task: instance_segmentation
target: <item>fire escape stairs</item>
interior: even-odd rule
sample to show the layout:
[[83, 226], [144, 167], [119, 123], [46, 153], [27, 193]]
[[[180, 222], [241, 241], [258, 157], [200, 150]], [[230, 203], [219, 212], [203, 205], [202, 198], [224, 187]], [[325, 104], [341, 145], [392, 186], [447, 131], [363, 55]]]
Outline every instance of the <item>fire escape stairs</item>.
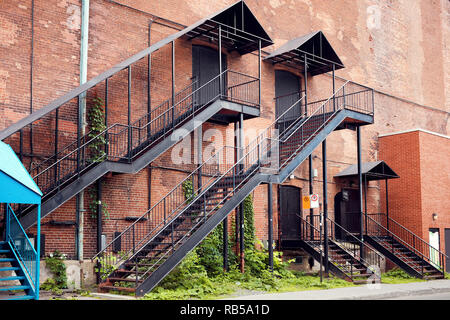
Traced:
[[[301, 118], [279, 132], [275, 131], [283, 120], [283, 115], [244, 148], [241, 157], [232, 165], [222, 165], [219, 159], [223, 159], [227, 147], [223, 148], [194, 171], [138, 220], [127, 228], [93, 258], [99, 262], [103, 282], [99, 287], [105, 290], [121, 290], [133, 292], [139, 297], [150, 291], [192, 250], [220, 223], [260, 184], [269, 182], [282, 183], [312, 152], [326, 137], [344, 122], [356, 122], [360, 125], [373, 123], [373, 105], [370, 99], [359, 99], [362, 94], [372, 98], [372, 89], [366, 89], [350, 93], [348, 82], [327, 100], [319, 104], [302, 105], [304, 112]], [[182, 193], [182, 184], [189, 180], [196, 187], [195, 179], [200, 171], [206, 174], [208, 181], [196, 189], [192, 198], [184, 199]], [[357, 257], [349, 258], [340, 246], [336, 244], [331, 248], [343, 259], [354, 261]], [[367, 266], [354, 262], [355, 272], [363, 278], [367, 275]], [[355, 109], [353, 101], [366, 101]], [[287, 109], [286, 113], [297, 104], [303, 104], [303, 98]], [[348, 94], [343, 94], [345, 87]]]
[[396, 221], [385, 214], [380, 213], [366, 216], [366, 228], [364, 237], [365, 241], [411, 276], [428, 280], [445, 278], [444, 266], [445, 260], [449, 258], [443, 253], [433, 247], [428, 243]]
[[28, 279], [19, 263], [19, 261], [15, 256], [14, 252], [6, 241], [0, 241], [0, 300], [30, 300], [35, 298], [32, 287]]

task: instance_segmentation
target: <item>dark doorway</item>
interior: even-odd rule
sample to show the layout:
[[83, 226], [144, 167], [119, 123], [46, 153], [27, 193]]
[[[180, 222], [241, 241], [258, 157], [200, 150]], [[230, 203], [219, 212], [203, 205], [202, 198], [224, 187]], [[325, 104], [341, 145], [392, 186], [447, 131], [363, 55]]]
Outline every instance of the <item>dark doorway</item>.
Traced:
[[300, 99], [301, 82], [299, 77], [287, 71], [279, 70], [275, 70], [275, 90], [276, 118], [283, 114], [283, 116], [278, 123], [279, 128], [282, 132], [284, 128], [288, 126], [295, 120], [301, 118], [301, 102], [296, 105], [289, 111], [285, 115], [284, 113]]
[[445, 266], [446, 272], [450, 272], [450, 229], [446, 228], [445, 231], [445, 252], [447, 256], [445, 263]]
[[[220, 87], [220, 83], [218, 79], [209, 83], [208, 82], [219, 75], [219, 58], [217, 50], [207, 47], [195, 45], [192, 48], [192, 69], [193, 81], [197, 82], [195, 88], [199, 88], [208, 83], [206, 86], [201, 89], [194, 97], [195, 101], [197, 105], [202, 105], [209, 102], [217, 96], [220, 92], [219, 87]], [[227, 67], [226, 55], [222, 54], [222, 71], [226, 71]], [[226, 79], [224, 77], [224, 87], [226, 83]]]
[[[361, 229], [361, 219], [359, 205], [359, 189], [343, 189], [342, 192], [338, 193], [335, 198], [335, 221], [345, 229], [349, 232], [355, 234], [359, 234]], [[336, 237], [341, 238], [341, 234], [337, 232]]]
[[281, 235], [280, 233], [281, 247], [285, 249], [287, 248], [298, 247], [298, 243], [301, 238], [300, 230], [300, 225], [301, 207], [300, 203], [301, 195], [301, 189], [293, 186], [280, 186], [279, 192], [280, 204], [280, 227]]

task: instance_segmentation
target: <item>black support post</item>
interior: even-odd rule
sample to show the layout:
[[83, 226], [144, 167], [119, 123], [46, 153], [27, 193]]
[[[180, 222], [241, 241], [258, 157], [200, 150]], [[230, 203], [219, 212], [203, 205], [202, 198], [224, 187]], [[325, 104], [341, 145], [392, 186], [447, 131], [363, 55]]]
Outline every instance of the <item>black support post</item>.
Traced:
[[328, 215], [328, 211], [327, 213], [328, 208], [327, 185], [327, 162], [326, 143], [325, 139], [322, 144], [323, 178], [323, 215], [324, 237], [324, 270], [327, 275], [329, 271], [328, 260], [329, 251], [328, 246], [328, 220], [327, 222]]
[[307, 90], [308, 86], [307, 75], [308, 68], [307, 63], [307, 57], [305, 53], [304, 58], [304, 82], [305, 100], [305, 116], [307, 116], [308, 100]]
[[175, 110], [174, 108], [175, 104], [175, 41], [172, 41], [172, 60], [171, 58], [172, 64], [172, 127], [174, 127], [174, 122], [175, 114], [174, 116]]
[[128, 149], [127, 147], [128, 153], [128, 161], [131, 162], [131, 149], [132, 139], [131, 120], [131, 72], [131, 66], [132, 65], [128, 66], [128, 113], [127, 117], [128, 131]]
[[[361, 149], [361, 141], [360, 126], [357, 126], [357, 163], [358, 177], [359, 199], [360, 224], [360, 240], [363, 241], [363, 230], [364, 224], [363, 225], [364, 220], [363, 213], [362, 207], [363, 209], [362, 200], [362, 170]], [[360, 254], [363, 259], [363, 249], [361, 245], [360, 250]]]
[[228, 217], [225, 217], [224, 221], [223, 219], [223, 266], [224, 272], [227, 272], [229, 268], [228, 265]]
[[258, 82], [259, 85], [258, 90], [258, 105], [261, 105], [261, 78], [262, 74], [261, 67], [261, 41], [259, 38], [258, 45]]
[[[245, 251], [244, 244], [244, 233], [245, 229], [244, 222], [244, 212], [243, 201], [239, 205], [240, 216], [239, 214], [240, 222], [240, 267], [242, 274], [245, 270], [245, 256], [244, 249]], [[244, 144], [243, 139], [243, 113], [240, 113], [239, 124], [239, 159], [242, 159], [244, 149], [243, 148]], [[239, 174], [242, 180], [244, 166], [242, 163], [239, 166]], [[239, 178], [239, 183], [241, 182]]]
[[[309, 166], [309, 193], [310, 195], [313, 194], [313, 164], [312, 155], [313, 154], [309, 155], [309, 162], [308, 160]], [[314, 217], [313, 219], [314, 212], [313, 208], [310, 208], [310, 225], [311, 223], [310, 230], [310, 240], [314, 240]]]
[[223, 78], [222, 71], [223, 67], [222, 56], [222, 32], [221, 25], [219, 25], [218, 30], [218, 42], [219, 48], [218, 46], [219, 64], [219, 76], [220, 74], [219, 81], [219, 86], [220, 94], [221, 96], [225, 94], [225, 92], [223, 92], [224, 87], [223, 86]]
[[386, 206], [386, 220], [387, 226], [386, 224], [386, 229], [389, 230], [389, 210], [388, 193], [388, 179], [385, 179], [385, 186]]
[[269, 267], [271, 272], [273, 272], [273, 187], [272, 183], [269, 183], [268, 186], [268, 240], [269, 262]]
[[[239, 256], [239, 249], [240, 221], [239, 214], [240, 206], [238, 206], [235, 210], [235, 250], [236, 256]], [[234, 124], [234, 135], [235, 157], [235, 162], [236, 164], [239, 159], [239, 141], [238, 137], [239, 133], [239, 123], [237, 120]], [[234, 179], [235, 181], [236, 166], [233, 173]], [[233, 186], [234, 188], [234, 183]]]

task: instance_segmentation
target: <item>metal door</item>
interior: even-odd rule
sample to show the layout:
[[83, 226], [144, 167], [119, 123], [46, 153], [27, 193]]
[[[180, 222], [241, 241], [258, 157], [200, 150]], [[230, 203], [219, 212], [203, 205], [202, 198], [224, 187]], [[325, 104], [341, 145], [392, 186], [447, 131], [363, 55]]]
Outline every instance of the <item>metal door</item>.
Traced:
[[[217, 79], [211, 82], [210, 81], [219, 75], [219, 60], [218, 51], [209, 47], [199, 46], [193, 46], [192, 49], [193, 52], [192, 57], [192, 68], [193, 80], [197, 82], [196, 89], [205, 86], [194, 95], [195, 103], [198, 105], [203, 105], [209, 102], [220, 94], [220, 81]], [[226, 70], [226, 55], [222, 54], [222, 71]], [[224, 76], [224, 88], [226, 83], [226, 79]]]
[[281, 240], [300, 240], [300, 220], [301, 212], [300, 199], [301, 199], [300, 195], [301, 193], [299, 188], [291, 186], [280, 186], [280, 212], [281, 234]]

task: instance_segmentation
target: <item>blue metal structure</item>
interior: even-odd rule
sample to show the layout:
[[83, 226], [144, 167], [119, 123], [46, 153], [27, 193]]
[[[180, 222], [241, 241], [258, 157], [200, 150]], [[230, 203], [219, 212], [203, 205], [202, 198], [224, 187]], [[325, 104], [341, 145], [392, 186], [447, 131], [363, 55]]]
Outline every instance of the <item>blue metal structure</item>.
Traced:
[[[3, 241], [0, 241], [0, 262], [9, 263], [11, 266], [4, 267], [0, 267], [0, 271], [6, 271], [15, 272], [15, 276], [0, 277], [0, 283], [15, 281], [19, 281], [21, 285], [10, 285], [0, 286], [0, 292], [10, 292], [14, 291], [15, 295], [8, 295], [6, 299], [11, 300], [39, 299], [40, 249], [40, 210], [42, 193], [10, 146], [0, 141], [0, 201], [4, 206], [4, 212], [5, 229]], [[11, 206], [11, 204], [33, 204], [38, 206], [38, 216], [36, 228], [35, 247], [32, 244], [24, 229], [20, 223]], [[26, 294], [17, 294], [17, 291], [22, 291]]]

